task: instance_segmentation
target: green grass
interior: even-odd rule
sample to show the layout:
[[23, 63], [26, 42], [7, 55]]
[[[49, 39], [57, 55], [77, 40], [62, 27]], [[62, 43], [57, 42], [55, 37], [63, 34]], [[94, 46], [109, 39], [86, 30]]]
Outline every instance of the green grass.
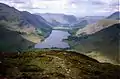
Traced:
[[95, 78], [102, 79], [116, 79], [119, 77], [118, 73], [120, 73], [120, 67], [110, 64], [106, 64], [100, 63], [97, 61], [84, 55], [80, 54], [76, 52], [71, 51], [53, 50], [40, 50], [36, 49], [38, 50], [32, 50], [26, 51], [20, 54], [19, 55], [14, 53], [11, 55], [6, 55], [5, 57], [1, 55], [1, 57], [0, 61], [2, 61], [2, 63], [0, 65], [0, 75], [2, 75], [6, 76], [10, 79], [14, 79], [24, 77], [35, 79], [40, 79], [44, 78], [51, 79], [57, 79], [55, 78], [62, 79], [82, 79], [97, 79]]
[[30, 45], [31, 47], [35, 44], [23, 38], [19, 32], [15, 31], [13, 31], [6, 28], [8, 27], [3, 24], [1, 24], [0, 27], [0, 39], [1, 37], [0, 42], [0, 51], [5, 51], [3, 52], [7, 51], [6, 52], [10, 51], [8, 52], [13, 51], [22, 51], [24, 49], [28, 49]]
[[72, 49], [82, 52], [87, 53], [85, 52], [90, 52], [95, 51], [99, 52], [104, 55], [111, 59], [117, 61], [115, 62], [120, 63], [119, 54], [119, 44], [118, 46], [119, 42], [119, 36], [118, 38], [119, 34], [118, 36], [120, 30], [119, 28], [119, 24], [114, 24], [116, 25], [113, 25], [108, 28], [102, 30], [91, 35], [79, 36], [72, 36], [74, 35], [69, 36], [67, 40], [65, 41], [68, 42], [71, 48]]

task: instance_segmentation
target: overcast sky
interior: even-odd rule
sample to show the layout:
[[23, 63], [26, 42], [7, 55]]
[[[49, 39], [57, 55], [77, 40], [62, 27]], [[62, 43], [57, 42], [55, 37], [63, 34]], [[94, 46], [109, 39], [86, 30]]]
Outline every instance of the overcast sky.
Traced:
[[118, 4], [120, 4], [119, 0], [0, 0], [0, 3], [4, 3], [16, 8], [22, 11], [28, 11], [32, 13], [57, 13], [72, 14], [78, 16], [95, 16], [93, 15], [97, 16], [108, 15], [116, 11], [119, 11], [120, 5]]

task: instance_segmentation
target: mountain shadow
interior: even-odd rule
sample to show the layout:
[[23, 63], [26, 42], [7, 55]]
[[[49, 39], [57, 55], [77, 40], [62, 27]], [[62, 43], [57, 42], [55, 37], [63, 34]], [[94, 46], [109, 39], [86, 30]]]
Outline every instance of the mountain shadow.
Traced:
[[13, 52], [20, 51], [21, 51], [25, 49], [31, 48], [35, 43], [32, 42], [27, 40], [21, 36], [25, 33], [21, 34], [23, 33], [19, 32], [10, 30], [6, 28], [5, 27], [5, 26], [0, 25], [0, 52], [8, 52], [15, 51]]
[[71, 43], [75, 45], [71, 46], [75, 49], [79, 50], [80, 51], [87, 52], [94, 51], [98, 51], [102, 54], [108, 57], [113, 60], [115, 60], [120, 63], [119, 54], [119, 40], [120, 40], [119, 36], [120, 28], [120, 24], [115, 24], [107, 28], [101, 30], [91, 35], [84, 35], [80, 37], [69, 37], [70, 42], [72, 40], [73, 43]]

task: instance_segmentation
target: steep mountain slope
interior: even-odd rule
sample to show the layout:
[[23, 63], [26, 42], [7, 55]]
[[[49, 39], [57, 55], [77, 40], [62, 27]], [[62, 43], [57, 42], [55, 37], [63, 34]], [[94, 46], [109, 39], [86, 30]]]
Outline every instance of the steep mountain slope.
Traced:
[[103, 16], [85, 16], [87, 17], [79, 18], [78, 18], [77, 22], [71, 25], [72, 30], [68, 31], [73, 35], [75, 35], [76, 31], [77, 32], [79, 33], [79, 29], [83, 29], [83, 28], [88, 26], [86, 25], [90, 25], [99, 21], [105, 17]]
[[26, 26], [34, 26], [32, 27], [41, 29], [41, 31], [45, 31], [46, 33], [51, 31], [51, 27], [43, 21], [44, 19], [43, 18], [39, 16], [39, 17], [34, 16], [36, 15], [31, 14], [28, 12], [21, 12], [14, 8], [1, 3], [0, 6], [0, 20], [4, 20], [11, 23], [13, 22], [13, 23], [15, 27], [15, 24], [22, 27], [23, 25], [23, 27]]
[[22, 16], [19, 11], [14, 8], [2, 3], [0, 3], [0, 20], [12, 21], [10, 22], [15, 21], [21, 21], [19, 20], [24, 18], [21, 18]]
[[25, 52], [18, 55], [19, 54], [11, 53], [12, 54], [8, 53], [0, 54], [0, 62], [1, 60], [0, 67], [0, 78], [2, 77], [10, 79], [119, 79], [120, 77], [120, 66], [110, 64], [106, 63], [100, 63], [97, 61], [93, 59], [79, 53], [70, 51], [45, 50], [33, 50], [31, 51]]
[[[27, 12], [21, 12], [16, 9], [5, 4], [0, 3], [0, 23], [3, 28], [4, 26], [4, 29], [7, 29], [11, 31], [19, 32], [19, 35], [18, 36], [22, 36], [22, 38], [32, 42], [34, 43], [38, 43], [39, 42], [50, 34], [51, 30], [52, 30], [50, 26], [43, 21], [44, 20], [43, 18], [39, 16], [40, 17], [36, 17], [36, 15], [31, 14]], [[17, 36], [15, 36], [16, 35], [18, 34], [15, 34], [13, 38], [13, 39], [17, 39]], [[12, 44], [9, 46], [13, 45], [14, 43], [14, 41], [13, 41], [10, 43], [7, 44]], [[19, 41], [15, 42], [16, 43], [22, 44], [20, 43], [22, 42]], [[2, 33], [1, 31], [1, 35], [4, 35], [5, 31]], [[7, 36], [10, 37], [8, 33], [6, 36], [6, 37], [7, 38]], [[5, 39], [3, 39], [7, 41], [5, 42], [8, 42], [7, 39]], [[1, 28], [0, 31], [2, 30]], [[24, 46], [23, 47], [24, 49]]]
[[48, 21], [46, 21], [40, 16], [35, 15], [31, 14], [28, 12], [24, 12], [26, 11], [22, 12], [23, 17], [31, 24], [35, 26], [37, 29], [38, 27], [40, 31], [41, 29], [41, 31], [44, 35], [46, 38], [50, 33], [52, 29], [51, 28], [51, 26], [46, 22]]
[[107, 17], [107, 19], [120, 20], [120, 12], [116, 12]]
[[94, 33], [99, 31], [110, 26], [114, 24], [119, 23], [119, 21], [117, 20], [103, 19], [105, 20], [101, 20], [95, 23], [91, 24], [89, 24], [82, 29], [79, 29], [76, 34], [77, 35], [91, 34], [95, 34]]
[[106, 56], [112, 60], [115, 60], [115, 62], [120, 63], [119, 54], [119, 40], [120, 40], [119, 36], [120, 28], [120, 24], [117, 24], [110, 26], [99, 31], [93, 34], [89, 35], [83, 35], [79, 37], [73, 36], [74, 37], [70, 36], [68, 39], [68, 41], [72, 48], [80, 51], [87, 52], [98, 52], [103, 55]]
[[28, 40], [23, 37], [24, 33], [22, 34], [21, 32], [13, 31], [9, 29], [5, 28], [7, 27], [0, 24], [0, 52], [5, 51], [3, 52], [7, 51], [5, 52], [16, 51], [20, 51], [25, 49], [32, 48], [35, 43]]
[[75, 16], [71, 15], [59, 14], [46, 13], [44, 14], [36, 14], [42, 16], [43, 18], [54, 26], [60, 26], [58, 25], [63, 26], [64, 26], [76, 23], [77, 22], [77, 18]]

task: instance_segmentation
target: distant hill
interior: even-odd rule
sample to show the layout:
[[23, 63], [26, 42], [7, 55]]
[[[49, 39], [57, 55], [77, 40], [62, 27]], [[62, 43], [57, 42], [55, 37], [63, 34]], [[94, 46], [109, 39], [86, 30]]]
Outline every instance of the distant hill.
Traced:
[[77, 22], [71, 25], [73, 28], [77, 28], [81, 29], [87, 26], [87, 25], [95, 23], [104, 18], [104, 16], [85, 16], [87, 17], [77, 18], [78, 19]]
[[[21, 38], [25, 39], [34, 43], [38, 43], [39, 42], [43, 39], [49, 35], [52, 30], [51, 26], [48, 24], [46, 22], [43, 18], [39, 16], [39, 17], [36, 15], [34, 15], [28, 12], [22, 12], [14, 8], [2, 3], [0, 3], [0, 25], [5, 29], [9, 29], [7, 30], [11, 32], [15, 31], [13, 32], [19, 32], [19, 34], [15, 34], [14, 36], [14, 37], [12, 38], [16, 39], [17, 39], [17, 36], [15, 36], [16, 35], [21, 36], [22, 36]], [[1, 36], [2, 34], [3, 36], [5, 32], [7, 33], [9, 33], [5, 31], [4, 32], [3, 34], [2, 31], [1, 30], [3, 29], [3, 28], [2, 29], [0, 29]], [[15, 41], [11, 41], [10, 46], [14, 44], [15, 46], [14, 42]], [[22, 42], [19, 41], [15, 42], [16, 43], [22, 44], [20, 43]], [[8, 35], [9, 38], [9, 35], [10, 34], [6, 34], [6, 39]], [[10, 36], [12, 37], [12, 35]], [[6, 40], [5, 38], [4, 40]]]
[[88, 26], [88, 21], [86, 20], [81, 20], [81, 21], [76, 23], [71, 26], [74, 28], [84, 28], [87, 24]]
[[120, 12], [116, 12], [107, 17], [107, 19], [120, 20]]
[[101, 30], [110, 26], [114, 24], [119, 23], [119, 21], [117, 20], [104, 19], [102, 20], [101, 20], [97, 22], [92, 24], [88, 24], [88, 25], [81, 29], [81, 27], [76, 33], [76, 35], [80, 35], [83, 34], [81, 35], [86, 34], [92, 34]]
[[88, 24], [96, 23], [96, 22], [105, 18], [105, 16], [88, 16], [80, 18], [79, 17], [79, 21], [81, 21], [86, 20]]
[[43, 18], [54, 26], [67, 26], [71, 24], [73, 24], [77, 22], [77, 18], [75, 16], [71, 15], [60, 14], [46, 13], [37, 14], [39, 13], [36, 14], [39, 15], [43, 17]]

